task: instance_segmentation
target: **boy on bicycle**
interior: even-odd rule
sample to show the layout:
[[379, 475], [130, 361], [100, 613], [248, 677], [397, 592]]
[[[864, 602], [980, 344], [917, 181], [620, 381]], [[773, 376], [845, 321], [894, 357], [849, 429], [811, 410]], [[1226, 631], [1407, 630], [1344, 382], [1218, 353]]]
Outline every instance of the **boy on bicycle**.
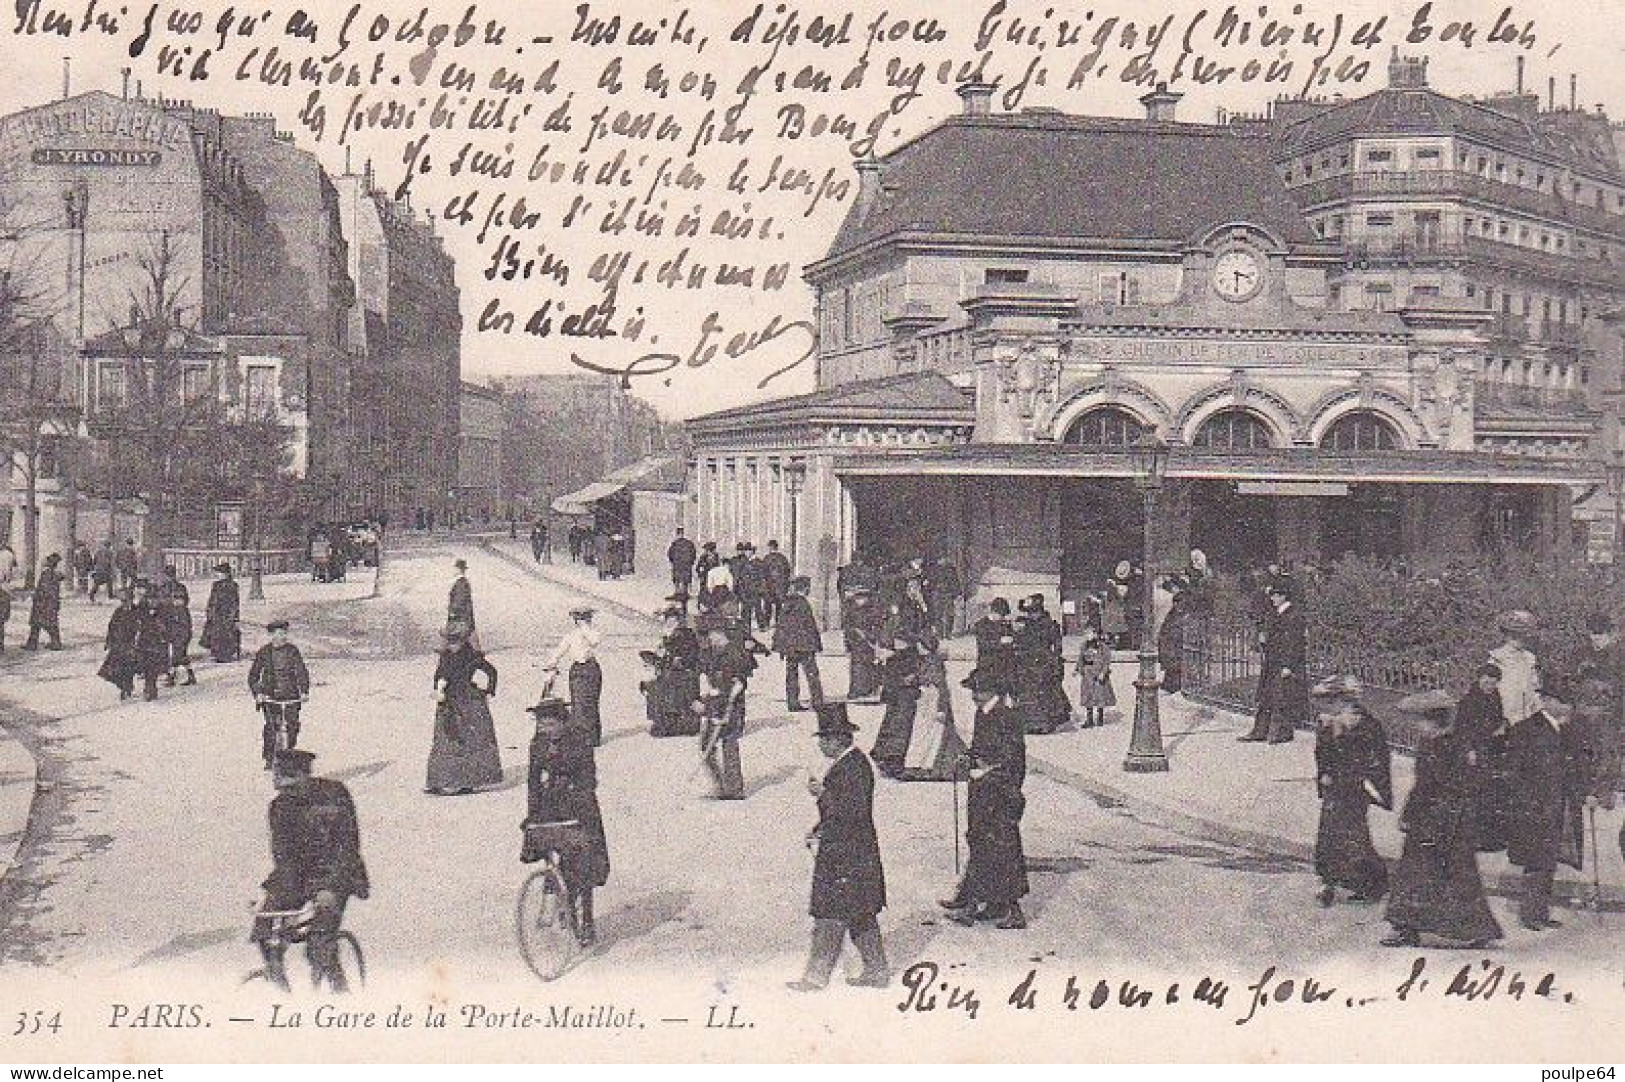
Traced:
[[[348, 992], [348, 982], [338, 962], [337, 937], [349, 897], [368, 898], [370, 886], [359, 848], [359, 825], [354, 803], [346, 785], [336, 780], [312, 777], [313, 753], [289, 749], [275, 754], [272, 777], [278, 793], [268, 808], [273, 870], [265, 882], [264, 912], [288, 912], [312, 906], [305, 951], [317, 983], [326, 983], [334, 993]], [[283, 988], [287, 987], [283, 956], [286, 942], [273, 935], [274, 927], [263, 917], [256, 920], [252, 939], [259, 944], [270, 977]]]
[[257, 651], [248, 675], [249, 688], [265, 717], [262, 733], [262, 752], [266, 769], [270, 771], [277, 746], [278, 712], [287, 734], [285, 748], [291, 750], [296, 746], [300, 726], [299, 721], [301, 704], [309, 698], [310, 677], [299, 649], [289, 641], [289, 622], [283, 618], [266, 624], [272, 640]]

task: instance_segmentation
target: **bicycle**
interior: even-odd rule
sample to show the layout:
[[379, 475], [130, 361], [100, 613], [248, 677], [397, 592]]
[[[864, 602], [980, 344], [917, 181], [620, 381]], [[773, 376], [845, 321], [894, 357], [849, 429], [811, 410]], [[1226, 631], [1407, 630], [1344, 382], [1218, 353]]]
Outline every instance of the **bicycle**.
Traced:
[[[251, 940], [260, 946], [265, 965], [249, 972], [241, 983], [245, 985], [255, 980], [265, 980], [285, 992], [292, 992], [283, 958], [287, 947], [308, 942], [315, 911], [313, 904], [308, 903], [296, 910], [257, 910]], [[335, 971], [331, 976], [336, 982], [348, 984], [347, 973], [354, 973], [355, 986], [364, 986], [366, 977], [365, 959], [359, 939], [348, 930], [340, 929], [335, 935], [336, 956]], [[313, 960], [311, 966], [312, 987], [319, 988], [327, 974], [321, 973]]]
[[528, 967], [543, 981], [553, 981], [569, 970], [585, 950], [580, 941], [578, 915], [563, 870], [565, 854], [585, 845], [579, 819], [555, 822], [525, 824], [525, 854], [538, 854], [539, 865], [522, 884], [516, 907], [516, 928], [520, 949]]
[[[291, 727], [298, 724], [298, 710], [303, 700], [281, 700], [263, 699], [256, 704], [274, 730], [273, 754], [290, 750], [293, 744]], [[293, 718], [288, 717], [288, 707], [296, 707]]]

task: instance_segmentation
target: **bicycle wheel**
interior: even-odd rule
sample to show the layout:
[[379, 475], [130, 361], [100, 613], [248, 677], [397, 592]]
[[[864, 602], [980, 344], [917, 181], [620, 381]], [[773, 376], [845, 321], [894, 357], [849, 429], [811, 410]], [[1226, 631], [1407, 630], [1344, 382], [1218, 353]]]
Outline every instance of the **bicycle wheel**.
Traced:
[[365, 986], [366, 976], [366, 967], [364, 955], [358, 939], [352, 932], [340, 930], [336, 935], [337, 964], [340, 971], [346, 978], [352, 991]]
[[547, 866], [533, 873], [522, 886], [516, 908], [516, 928], [521, 952], [529, 968], [544, 981], [555, 980], [569, 969], [579, 950], [574, 923], [563, 880], [556, 868]]

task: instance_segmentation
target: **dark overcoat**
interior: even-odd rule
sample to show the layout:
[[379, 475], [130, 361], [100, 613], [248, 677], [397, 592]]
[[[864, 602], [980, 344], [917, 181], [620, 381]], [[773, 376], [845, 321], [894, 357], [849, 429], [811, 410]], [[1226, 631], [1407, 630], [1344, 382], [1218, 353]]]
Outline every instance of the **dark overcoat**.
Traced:
[[462, 623], [471, 631], [476, 628], [471, 586], [466, 578], [458, 577], [453, 583], [449, 593], [447, 617], [448, 623]]
[[359, 824], [352, 796], [340, 781], [312, 777], [299, 787], [280, 791], [270, 804], [269, 819], [274, 870], [264, 885], [278, 905], [293, 908], [309, 900], [318, 891], [331, 890], [343, 897], [367, 898], [370, 887], [367, 872], [360, 853]]
[[48, 628], [55, 626], [59, 620], [60, 604], [61, 576], [53, 565], [46, 564], [39, 573], [32, 600], [30, 615], [30, 625]]
[[976, 716], [970, 753], [978, 767], [993, 767], [970, 782], [967, 795], [967, 842], [969, 850], [964, 890], [975, 901], [1001, 906], [1018, 900], [1029, 892], [1020, 824], [1025, 808], [1023, 789], [1026, 770], [1024, 716], [1021, 708], [994, 698]]
[[809, 598], [799, 595], [793, 595], [785, 598], [771, 641], [772, 649], [781, 655], [815, 653], [821, 649], [821, 636]]
[[230, 657], [240, 651], [240, 590], [235, 579], [221, 579], [212, 584], [207, 603], [204, 627], [200, 645], [218, 657]]
[[817, 847], [809, 912], [814, 918], [851, 921], [874, 917], [886, 906], [885, 879], [873, 815], [875, 769], [866, 756], [852, 748], [835, 761], [826, 773], [818, 800], [819, 820], [816, 830]]
[[1508, 738], [1508, 765], [1511, 776], [1507, 854], [1511, 864], [1528, 868], [1561, 862], [1581, 868], [1582, 841], [1581, 810], [1586, 772], [1580, 743], [1572, 726], [1555, 727], [1542, 712], [1511, 727]]
[[145, 604], [136, 606], [135, 652], [137, 671], [145, 675], [163, 674], [169, 669], [170, 646], [165, 613], [155, 600], [149, 599]]
[[1380, 896], [1388, 880], [1387, 866], [1373, 846], [1367, 819], [1368, 807], [1374, 803], [1384, 808], [1392, 808], [1391, 755], [1383, 729], [1373, 717], [1365, 714], [1360, 722], [1339, 735], [1329, 724], [1321, 726], [1316, 741], [1317, 790], [1322, 802], [1315, 854], [1316, 872], [1327, 885], [1340, 886], [1366, 897]]
[[99, 676], [118, 686], [123, 686], [140, 671], [137, 653], [138, 610], [132, 606], [127, 608], [122, 606], [113, 611], [110, 617], [105, 640], [106, 656], [98, 672]]
[[[527, 822], [539, 824], [578, 820], [588, 843], [583, 852], [561, 854], [572, 865], [565, 870], [566, 877], [575, 885], [603, 886], [608, 881], [610, 865], [606, 834], [596, 793], [597, 779], [595, 755], [590, 732], [574, 722], [554, 731], [538, 729], [531, 741], [528, 778]], [[526, 851], [521, 859], [534, 860], [541, 856]]]

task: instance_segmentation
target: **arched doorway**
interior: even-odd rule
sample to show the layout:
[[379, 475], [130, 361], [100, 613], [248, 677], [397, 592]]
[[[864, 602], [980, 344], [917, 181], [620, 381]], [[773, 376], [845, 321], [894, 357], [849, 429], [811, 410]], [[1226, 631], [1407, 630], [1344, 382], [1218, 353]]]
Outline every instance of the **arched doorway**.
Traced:
[[[1069, 633], [1079, 629], [1079, 615], [1085, 611], [1084, 596], [1102, 589], [1108, 575], [1119, 560], [1141, 563], [1143, 552], [1143, 526], [1141, 498], [1130, 486], [1118, 479], [1083, 479], [1070, 482], [1064, 487], [1061, 520], [1061, 592], [1068, 609], [1064, 623]], [[1148, 432], [1148, 427], [1126, 409], [1108, 405], [1087, 410], [1068, 426], [1062, 441], [1071, 446], [1123, 451]]]
[[[1357, 555], [1381, 560], [1394, 559], [1403, 553], [1403, 494], [1400, 486], [1379, 484], [1359, 484], [1345, 497], [1319, 500], [1319, 534], [1323, 555], [1333, 559], [1347, 555]], [[1361, 409], [1346, 413], [1325, 430], [1318, 443], [1321, 449], [1334, 452], [1381, 452], [1401, 449], [1402, 440], [1394, 424], [1375, 411]]]
[[[1199, 481], [1191, 485], [1191, 545], [1203, 550], [1215, 567], [1226, 571], [1240, 571], [1261, 567], [1277, 559], [1278, 545], [1277, 503], [1272, 496], [1240, 496], [1233, 481]], [[1217, 452], [1263, 450], [1274, 447], [1273, 431], [1264, 419], [1244, 408], [1226, 408], [1213, 413], [1198, 429], [1191, 440], [1193, 448]]]

